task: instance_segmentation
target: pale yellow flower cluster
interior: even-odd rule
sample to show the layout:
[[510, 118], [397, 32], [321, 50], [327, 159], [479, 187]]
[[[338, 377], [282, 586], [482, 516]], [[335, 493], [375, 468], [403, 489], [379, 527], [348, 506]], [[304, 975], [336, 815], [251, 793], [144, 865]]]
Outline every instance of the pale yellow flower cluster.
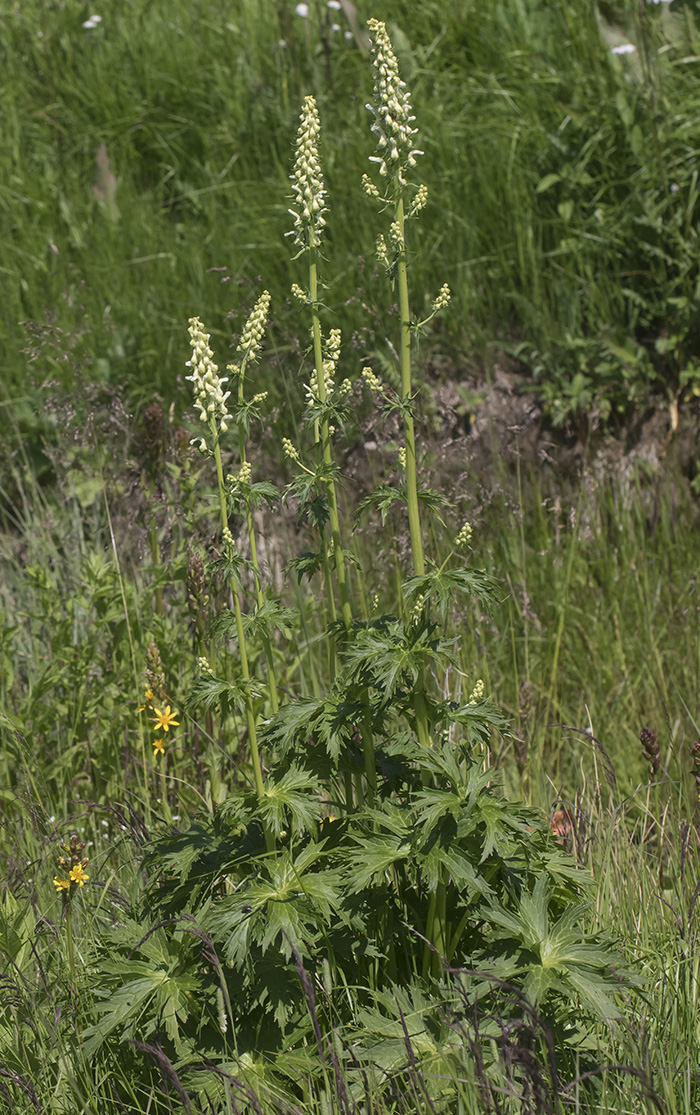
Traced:
[[371, 161], [378, 163], [382, 176], [397, 174], [400, 186], [405, 185], [405, 168], [415, 166], [416, 156], [424, 153], [413, 146], [413, 138], [417, 133], [417, 129], [411, 126], [415, 119], [406, 85], [399, 77], [398, 63], [384, 22], [369, 18], [367, 25], [372, 37], [371, 51], [374, 80], [374, 93], [373, 104], [366, 106], [374, 113], [375, 121], [371, 128], [377, 137], [378, 156], [371, 157]]
[[189, 320], [189, 328], [192, 350], [192, 359], [185, 364], [192, 369], [192, 374], [185, 378], [193, 382], [195, 406], [199, 408], [201, 421], [207, 423], [213, 420], [219, 421], [221, 433], [227, 429], [227, 421], [231, 416], [225, 404], [230, 395], [230, 391], [222, 391], [223, 385], [228, 382], [228, 377], [219, 377], [218, 368], [213, 359], [213, 353], [209, 345], [210, 335], [205, 332], [202, 323], [196, 316]]
[[294, 219], [294, 230], [287, 235], [293, 235], [296, 244], [302, 249], [319, 245], [326, 222], [323, 214], [328, 211], [325, 205], [325, 191], [318, 148], [318, 141], [320, 133], [320, 121], [314, 96], [307, 96], [303, 102], [296, 142], [296, 155], [293, 174], [291, 180], [296, 208], [288, 210]]

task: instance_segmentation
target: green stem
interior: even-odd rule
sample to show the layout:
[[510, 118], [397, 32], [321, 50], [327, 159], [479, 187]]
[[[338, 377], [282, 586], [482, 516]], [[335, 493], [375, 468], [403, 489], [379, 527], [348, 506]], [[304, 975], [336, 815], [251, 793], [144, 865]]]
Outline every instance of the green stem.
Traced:
[[[352, 626], [352, 614], [345, 561], [343, 552], [336, 489], [333, 478], [329, 476], [325, 483], [326, 489], [333, 549], [343, 623], [348, 632]], [[321, 326], [318, 310], [318, 276], [316, 247], [311, 244], [309, 259], [309, 289], [312, 312], [312, 336], [318, 398], [322, 405], [326, 400], [326, 388], [323, 361]], [[373, 740], [365, 722], [360, 727], [365, 763], [365, 775], [367, 780], [369, 804], [373, 804], [376, 785], [376, 773]], [[324, 416], [320, 423], [320, 437], [324, 464], [330, 467], [332, 463], [331, 439], [328, 418]], [[365, 800], [359, 777], [355, 787], [355, 794], [358, 804]], [[327, 559], [324, 555], [324, 566], [327, 570]], [[332, 604], [332, 616], [336, 610]]]
[[73, 935], [72, 914], [72, 901], [70, 895], [67, 900], [66, 911], [66, 933], [70, 975], [74, 986], [76, 983], [76, 976]]
[[[418, 499], [415, 434], [412, 410], [411, 343], [411, 321], [409, 303], [405, 235], [405, 218], [403, 194], [397, 175], [395, 185], [397, 200], [395, 214], [399, 235], [399, 248], [397, 266], [400, 316], [401, 321], [400, 362], [402, 393], [404, 407], [404, 433], [406, 457], [406, 484], [409, 526], [414, 575], [423, 576], [425, 571]], [[424, 747], [430, 745], [425, 688], [424, 672], [421, 668], [414, 692], [414, 708], [416, 719], [416, 729], [419, 741]]]
[[[150, 546], [152, 562], [157, 576], [162, 564], [162, 558], [158, 538], [158, 532], [152, 505], [151, 506], [151, 511], [149, 533]], [[155, 610], [157, 615], [163, 616], [163, 595], [162, 586], [158, 585], [155, 590]]]
[[[264, 604], [251, 503], [247, 496], [245, 502], [246, 519], [254, 577], [256, 604], [260, 611]], [[279, 710], [279, 702], [277, 692], [277, 684], [271, 642], [268, 636], [264, 634], [262, 640], [267, 667], [269, 686], [270, 701], [273, 714]], [[243, 427], [239, 423], [239, 458], [241, 466], [246, 463], [246, 456], [245, 439]], [[238, 379], [238, 400], [239, 406], [243, 406], [243, 388], [245, 365], [245, 360], [241, 367]]]
[[406, 460], [406, 479], [409, 525], [414, 572], [415, 576], [422, 576], [425, 572], [417, 489], [417, 473], [414, 422], [411, 410], [412, 392], [411, 363], [411, 322], [409, 305], [405, 238], [405, 219], [403, 195], [397, 177], [396, 186], [397, 201], [395, 215], [399, 232], [400, 244], [397, 267], [400, 316], [401, 321], [400, 364], [403, 402], [406, 408], [404, 415], [404, 425]]
[[[134, 688], [134, 692], [138, 692], [140, 688], [140, 681], [136, 663], [136, 656], [130, 621], [124, 581], [122, 575], [107, 495], [105, 486], [103, 488], [103, 495], [108, 524], [110, 539], [120, 591], [130, 652]], [[146, 756], [146, 747], [142, 721], [139, 716], [139, 732], [141, 752], [144, 792], [144, 808], [146, 825], [150, 828], [151, 814]]]
[[[342, 546], [336, 490], [333, 478], [329, 476], [325, 483], [328, 503], [329, 516], [342, 614], [346, 630], [352, 626], [352, 612], [349, 595], [345, 562]], [[321, 328], [318, 310], [318, 280], [316, 250], [313, 245], [310, 249], [309, 276], [309, 286], [312, 309], [312, 331], [314, 358], [319, 401], [323, 404], [326, 400], [326, 390], [323, 363]], [[332, 466], [332, 453], [328, 418], [324, 417], [320, 424], [321, 443], [324, 465]]]
[[[264, 787], [258, 743], [255, 717], [250, 689], [250, 676], [245, 635], [243, 625], [238, 586], [231, 577], [231, 589], [242, 676], [245, 684], [245, 712], [252, 759], [254, 781], [256, 793], [259, 803], [264, 799]], [[222, 462], [216, 422], [212, 419], [210, 425], [214, 441], [214, 452], [217, 474], [222, 530], [228, 530], [228, 518], [226, 508]], [[265, 840], [268, 851], [274, 851], [274, 841], [266, 826], [264, 830]]]

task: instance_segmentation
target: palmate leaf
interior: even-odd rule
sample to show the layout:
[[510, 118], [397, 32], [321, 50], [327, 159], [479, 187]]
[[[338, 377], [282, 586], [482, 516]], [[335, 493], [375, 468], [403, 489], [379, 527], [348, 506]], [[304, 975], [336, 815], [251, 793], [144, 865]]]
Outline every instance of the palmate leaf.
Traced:
[[266, 740], [277, 748], [280, 755], [284, 756], [295, 746], [306, 747], [309, 740], [322, 745], [332, 760], [337, 763], [342, 750], [350, 741], [356, 723], [363, 713], [362, 707], [342, 694], [335, 692], [323, 699], [305, 698], [292, 702], [282, 707], [269, 722], [264, 734]]
[[345, 865], [348, 875], [348, 884], [349, 894], [357, 893], [374, 881], [383, 880], [389, 868], [395, 864], [409, 859], [411, 852], [411, 844], [394, 835], [376, 835], [357, 840], [357, 848], [347, 855]]
[[324, 549], [319, 551], [305, 551], [289, 561], [287, 566], [296, 576], [300, 585], [304, 575], [310, 580], [319, 572], [323, 565], [325, 553]]
[[161, 1022], [165, 1025], [166, 1033], [177, 1049], [181, 1046], [180, 1026], [191, 1015], [200, 1016], [196, 992], [201, 990], [202, 982], [195, 969], [191, 948], [177, 934], [168, 941], [163, 931], [159, 931], [137, 945], [139, 951], [148, 956], [146, 960], [122, 957], [102, 962], [101, 971], [111, 982], [118, 981], [119, 985], [107, 999], [96, 1004], [94, 1010], [102, 1016], [98, 1022], [83, 1032], [84, 1048], [91, 1056], [118, 1026], [126, 1036], [132, 1036], [138, 1027], [138, 1035], [148, 1037]]
[[392, 506], [396, 501], [407, 502], [407, 496], [405, 488], [398, 488], [388, 485], [380, 485], [360, 502], [355, 513], [355, 520], [358, 521], [365, 512], [375, 510], [380, 512], [382, 524], [383, 526]]
[[381, 623], [358, 630], [354, 640], [344, 653], [345, 678], [352, 684], [371, 685], [378, 689], [389, 702], [399, 689], [410, 688], [416, 683], [421, 672], [431, 664], [440, 664], [448, 662], [451, 656], [451, 644], [446, 640], [434, 637], [434, 629], [428, 624], [406, 624], [390, 617]]
[[[295, 857], [287, 850], [279, 852], [276, 859], [265, 858], [259, 861], [257, 873], [245, 880], [236, 893], [210, 904], [202, 919], [203, 926], [222, 945], [227, 962], [240, 967], [275, 944], [286, 960], [290, 960], [292, 944], [303, 957], [324, 932], [332, 917], [344, 918], [341, 900], [339, 871], [329, 868], [322, 844], [310, 844]], [[312, 871], [318, 860], [322, 861], [320, 870]]]
[[216, 705], [220, 707], [223, 717], [227, 716], [232, 706], [242, 712], [245, 707], [246, 694], [252, 691], [254, 695], [258, 695], [259, 687], [242, 679], [226, 680], [200, 674], [193, 682], [185, 703], [187, 710], [193, 710], [199, 708], [209, 709]]
[[299, 613], [297, 609], [285, 607], [277, 599], [264, 599], [263, 605], [251, 613], [246, 613], [243, 617], [243, 625], [245, 633], [255, 635], [261, 633], [266, 637], [271, 637], [274, 630], [279, 630], [289, 638], [299, 619]]
[[312, 732], [312, 726], [317, 713], [323, 708], [324, 702], [321, 698], [300, 698], [282, 706], [266, 725], [263, 734], [263, 738], [267, 744], [276, 748], [279, 754], [283, 757], [301, 740], [305, 741]]
[[285, 830], [289, 830], [294, 837], [313, 830], [320, 819], [323, 807], [319, 794], [320, 788], [318, 779], [302, 768], [294, 765], [279, 778], [269, 778], [265, 784], [263, 796], [259, 803], [258, 812], [263, 823], [279, 838]]
[[502, 712], [488, 699], [475, 704], [459, 705], [455, 702], [444, 702], [436, 707], [436, 721], [459, 724], [465, 729], [468, 742], [472, 745], [479, 742], [485, 742], [488, 738], [491, 730], [505, 732], [508, 728], [509, 722]]
[[611, 973], [611, 964], [621, 959], [595, 939], [587, 939], [579, 926], [588, 904], [569, 905], [561, 916], [555, 917], [550, 910], [551, 892], [548, 877], [543, 874], [538, 877], [531, 893], [527, 890], [522, 893], [516, 909], [510, 910], [493, 901], [488, 907], [487, 920], [496, 929], [494, 937], [520, 950], [521, 971], [525, 976], [523, 991], [535, 1007], [541, 1006], [554, 990], [567, 999], [579, 995], [588, 1010], [606, 1020], [620, 1016], [610, 996], [619, 989], [619, 979]]
[[441, 622], [445, 620], [448, 609], [458, 601], [475, 596], [483, 604], [490, 607], [497, 601], [497, 586], [495, 580], [483, 571], [464, 568], [452, 569], [435, 568], [422, 575], [411, 578], [405, 585], [406, 599], [421, 596], [434, 606]]

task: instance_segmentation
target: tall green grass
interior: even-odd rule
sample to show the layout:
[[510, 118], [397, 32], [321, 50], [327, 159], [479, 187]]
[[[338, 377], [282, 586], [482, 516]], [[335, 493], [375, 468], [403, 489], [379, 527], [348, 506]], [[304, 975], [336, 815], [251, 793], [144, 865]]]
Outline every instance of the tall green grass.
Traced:
[[[371, 210], [356, 189], [368, 152], [365, 103], [370, 93], [362, 33], [354, 35], [343, 13], [312, 4], [308, 20], [296, 15], [291, 0], [238, 5], [107, 2], [99, 26], [85, 30], [82, 7], [34, 3], [12, 6], [0, 31], [5, 129], [1, 160], [3, 270], [2, 337], [8, 356], [5, 381], [24, 397], [27, 365], [20, 321], [60, 327], [70, 359], [34, 344], [33, 382], [56, 378], [71, 386], [83, 377], [130, 386], [135, 403], [177, 393], [181, 323], [197, 306], [208, 305], [218, 319], [249, 304], [248, 282], [259, 272], [274, 298], [276, 352], [268, 380], [281, 402], [280, 371], [288, 373], [297, 358], [287, 268], [275, 248], [286, 229], [287, 153], [302, 95], [313, 92], [328, 123], [324, 144], [327, 179], [336, 202], [329, 230], [338, 270], [326, 298], [352, 325], [359, 354], [372, 353], [382, 333], [356, 296], [360, 285], [385, 317], [388, 300], [372, 266]], [[527, 0], [494, 4], [360, 4], [358, 16], [387, 18], [427, 136], [424, 175], [434, 198], [425, 215], [426, 251], [417, 267], [421, 287], [430, 291], [446, 278], [455, 295], [443, 342], [456, 353], [467, 347], [486, 356], [509, 345], [540, 382], [556, 419], [598, 408], [612, 417], [653, 390], [695, 385], [693, 293], [697, 275], [695, 150], [698, 118], [694, 26], [690, 15], [668, 13], [666, 5], [603, 5], [604, 21], [593, 1], [545, 6]], [[104, 143], [117, 189], [95, 167], [100, 143]], [[614, 57], [610, 45], [626, 37], [638, 45], [636, 55]], [[17, 399], [25, 423], [32, 424], [30, 405]]]

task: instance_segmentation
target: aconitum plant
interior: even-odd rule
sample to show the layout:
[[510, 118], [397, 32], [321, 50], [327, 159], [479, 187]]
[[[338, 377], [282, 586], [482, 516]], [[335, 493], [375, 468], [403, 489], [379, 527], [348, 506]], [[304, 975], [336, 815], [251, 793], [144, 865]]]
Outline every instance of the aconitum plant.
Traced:
[[[271, 481], [254, 478], [246, 448], [265, 396], [244, 397], [244, 377], [253, 360], [262, 359], [269, 298], [261, 292], [225, 380], [219, 376], [209, 338], [197, 317], [190, 322], [194, 408], [206, 428], [199, 447], [215, 461], [219, 512], [217, 569], [228, 577], [229, 598], [208, 635], [220, 647], [210, 661], [202, 656], [189, 701], [189, 715], [215, 714], [219, 744], [245, 758], [248, 787], [155, 844], [147, 858], [150, 916], [159, 921], [182, 920], [221, 961], [196, 975], [209, 989], [197, 999], [196, 1029], [232, 1056], [228, 1027], [240, 1062], [262, 1052], [293, 1080], [316, 1027], [356, 1026], [360, 1010], [376, 1018], [406, 995], [460, 1015], [468, 1001], [488, 1010], [495, 982], [510, 984], [547, 1016], [567, 1057], [585, 1049], [585, 1014], [615, 1018], [612, 953], [582, 931], [584, 877], [556, 844], [543, 816], [503, 798], [485, 758], [490, 737], [508, 727], [478, 677], [468, 681], [461, 702], [445, 681], [456, 670], [455, 643], [469, 634], [449, 626], [452, 614], [495, 602], [495, 584], [472, 563], [473, 528], [463, 523], [447, 553], [426, 557], [420, 515], [449, 500], [420, 486], [415, 425], [421, 397], [411, 369], [414, 335], [448, 304], [447, 285], [434, 297], [429, 318], [417, 323], [409, 305], [409, 260], [418, 250], [417, 223], [428, 192], [412, 178], [419, 154], [414, 112], [384, 23], [370, 19], [374, 131], [379, 185], [366, 175], [363, 190], [390, 220], [377, 239], [379, 258], [399, 296], [398, 338], [387, 337], [386, 352], [396, 354], [396, 389], [369, 366], [357, 370], [358, 393], [345, 370], [342, 330], [325, 322], [321, 245], [334, 212], [322, 178], [322, 122], [313, 96], [303, 101], [292, 173], [293, 286], [311, 355], [298, 392], [305, 417], [298, 437], [283, 443], [291, 479], [283, 493]], [[367, 607], [366, 575], [349, 549], [351, 534], [340, 497], [342, 440], [360, 389], [365, 389], [381, 411], [399, 411], [403, 424], [399, 484], [382, 486], [363, 501], [362, 514], [405, 509], [411, 541], [411, 561], [385, 610]], [[253, 508], [283, 499], [293, 502], [306, 532], [302, 554], [290, 554], [290, 572], [297, 581], [296, 609], [276, 597], [257, 559]], [[281, 687], [290, 633], [297, 656], [314, 657], [317, 683], [312, 695], [297, 687], [292, 672]], [[304, 594], [325, 604], [328, 623], [319, 638], [307, 633]], [[299, 989], [299, 965], [324, 986], [312, 1019]], [[121, 1026], [129, 1037], [138, 1019], [125, 1011]], [[247, 536], [248, 557], [235, 542]]]

